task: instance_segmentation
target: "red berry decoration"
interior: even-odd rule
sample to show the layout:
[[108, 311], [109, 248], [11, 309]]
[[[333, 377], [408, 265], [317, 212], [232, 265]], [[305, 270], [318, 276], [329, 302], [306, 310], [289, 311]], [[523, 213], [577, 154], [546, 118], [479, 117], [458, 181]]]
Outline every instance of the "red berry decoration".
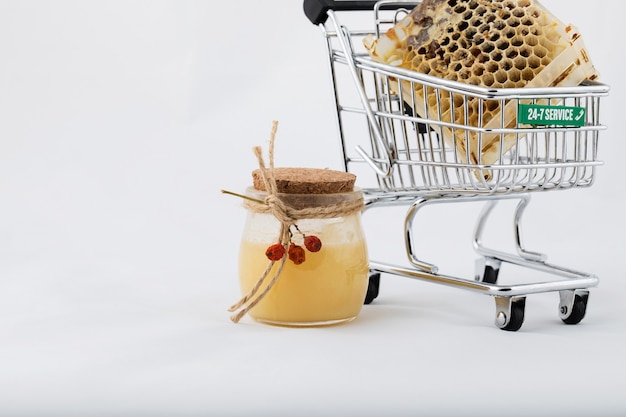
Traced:
[[303, 263], [305, 261], [306, 257], [304, 248], [293, 243], [291, 243], [291, 244], [288, 251], [289, 258], [294, 264], [299, 265]]
[[284, 246], [280, 243], [275, 243], [277, 244], [270, 245], [267, 249], [265, 253], [265, 254], [269, 260], [273, 261], [277, 261], [283, 258], [284, 254], [285, 254], [285, 250]]
[[322, 245], [322, 244], [321, 240], [316, 236], [311, 235], [304, 237], [304, 244], [307, 249], [311, 252], [317, 252], [321, 249]]

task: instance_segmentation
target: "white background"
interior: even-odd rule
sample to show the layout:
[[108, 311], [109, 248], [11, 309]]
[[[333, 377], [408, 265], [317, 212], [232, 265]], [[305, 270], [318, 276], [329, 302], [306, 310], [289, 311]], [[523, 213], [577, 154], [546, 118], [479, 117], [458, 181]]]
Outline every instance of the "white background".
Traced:
[[[528, 296], [523, 329], [513, 333], [498, 330], [493, 323], [495, 303], [483, 295], [399, 277], [384, 276], [380, 296], [352, 324], [324, 329], [289, 329], [258, 325], [246, 317], [237, 325], [230, 322], [227, 308], [238, 298], [236, 259], [245, 213], [237, 199], [220, 193], [220, 189], [243, 191], [256, 164], [250, 148], [267, 145], [272, 120], [280, 120], [276, 152], [276, 165], [341, 168], [323, 40], [319, 30], [307, 21], [300, 0], [220, 2], [196, 1], [1, 1], [0, 6], [0, 416], [455, 416], [614, 416], [626, 414], [626, 399], [623, 392], [625, 325], [623, 160], [626, 155], [620, 120], [624, 118], [623, 46], [614, 34], [623, 24], [618, 1], [546, 0], [542, 3], [556, 15], [579, 28], [603, 82], [611, 86], [611, 95], [603, 101], [600, 157], [605, 161], [592, 188], [536, 195], [526, 215], [526, 242], [530, 249], [546, 252], [552, 262], [597, 274], [602, 283], [592, 290], [586, 318], [577, 326], [564, 326], [558, 317], [556, 293]], [[454, 273], [473, 274], [473, 258], [469, 237], [479, 205], [443, 207], [430, 211], [424, 221], [424, 250]], [[400, 210], [364, 216], [372, 257], [385, 261], [404, 260]], [[496, 234], [495, 246], [509, 241]]]

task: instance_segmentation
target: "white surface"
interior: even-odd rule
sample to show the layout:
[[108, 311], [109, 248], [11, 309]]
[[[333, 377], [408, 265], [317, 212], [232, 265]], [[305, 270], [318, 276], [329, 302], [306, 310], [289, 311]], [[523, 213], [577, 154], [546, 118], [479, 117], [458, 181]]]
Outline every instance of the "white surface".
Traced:
[[[250, 147], [267, 144], [272, 119], [280, 120], [276, 164], [341, 168], [321, 33], [303, 17], [301, 1], [225, 2], [176, 1], [0, 1], [0, 305], [0, 416], [409, 416], [617, 416], [626, 413], [622, 381], [625, 365], [624, 203], [621, 176], [626, 151], [620, 130], [624, 82], [617, 55], [624, 49], [610, 33], [623, 24], [616, 0], [599, 2], [592, 10], [584, 0], [543, 1], [557, 16], [578, 26], [611, 94], [604, 103], [602, 121], [610, 127], [601, 139], [600, 152], [606, 163], [599, 171], [597, 184], [590, 189], [537, 195], [527, 212], [526, 245], [547, 253], [552, 262], [598, 274], [602, 284], [592, 290], [587, 317], [577, 326], [563, 326], [558, 317], [556, 293], [528, 296], [525, 325], [516, 333], [499, 331], [493, 324], [494, 302], [483, 295], [397, 277], [383, 277], [381, 296], [350, 325], [320, 329], [286, 329], [259, 325], [246, 318], [238, 326], [229, 321], [226, 308], [237, 299], [236, 252], [245, 214], [237, 199], [220, 194], [219, 189], [244, 190], [255, 163]], [[455, 207], [432, 211], [424, 227], [425, 251], [457, 273], [473, 274], [473, 256], [468, 238], [477, 210]], [[387, 261], [403, 260], [401, 228], [393, 222], [399, 216], [373, 213], [364, 217], [373, 257]]]

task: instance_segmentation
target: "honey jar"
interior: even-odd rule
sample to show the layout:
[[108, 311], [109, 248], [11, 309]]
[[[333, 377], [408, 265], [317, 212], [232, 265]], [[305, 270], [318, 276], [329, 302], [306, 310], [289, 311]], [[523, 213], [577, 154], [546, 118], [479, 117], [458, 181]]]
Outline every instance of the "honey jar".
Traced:
[[273, 168], [253, 170], [253, 186], [247, 189], [244, 202], [247, 212], [239, 253], [239, 282], [242, 293], [241, 301], [232, 307], [230, 311], [241, 310], [231, 318], [236, 322], [246, 313], [258, 322], [287, 326], [322, 326], [348, 322], [356, 318], [361, 310], [367, 289], [369, 270], [367, 246], [361, 223], [363, 204], [363, 192], [354, 186], [356, 176], [347, 172], [310, 168]]

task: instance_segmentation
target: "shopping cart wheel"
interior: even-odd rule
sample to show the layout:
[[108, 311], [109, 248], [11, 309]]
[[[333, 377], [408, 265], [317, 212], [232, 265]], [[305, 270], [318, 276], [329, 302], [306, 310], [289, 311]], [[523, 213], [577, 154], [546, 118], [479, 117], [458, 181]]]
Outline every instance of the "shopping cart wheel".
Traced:
[[490, 284], [496, 284], [498, 279], [499, 272], [501, 264], [501, 261], [491, 258], [479, 258], [476, 262], [476, 276], [475, 274], [476, 281], [478, 281]]
[[566, 324], [578, 324], [584, 318], [589, 295], [589, 292], [585, 290], [569, 290], [567, 291], [561, 291], [560, 296], [561, 300], [559, 306], [559, 314], [562, 321]]
[[367, 291], [365, 297], [364, 304], [369, 304], [377, 297], [379, 293], [380, 281], [380, 273], [376, 272], [374, 273], [370, 273]]
[[489, 265], [486, 265], [484, 271], [483, 275], [482, 282], [487, 283], [493, 284], [497, 283], [499, 269]]
[[501, 329], [507, 331], [516, 331], [520, 329], [524, 321], [525, 311], [525, 305], [526, 297], [495, 297], [496, 301], [496, 325]]

